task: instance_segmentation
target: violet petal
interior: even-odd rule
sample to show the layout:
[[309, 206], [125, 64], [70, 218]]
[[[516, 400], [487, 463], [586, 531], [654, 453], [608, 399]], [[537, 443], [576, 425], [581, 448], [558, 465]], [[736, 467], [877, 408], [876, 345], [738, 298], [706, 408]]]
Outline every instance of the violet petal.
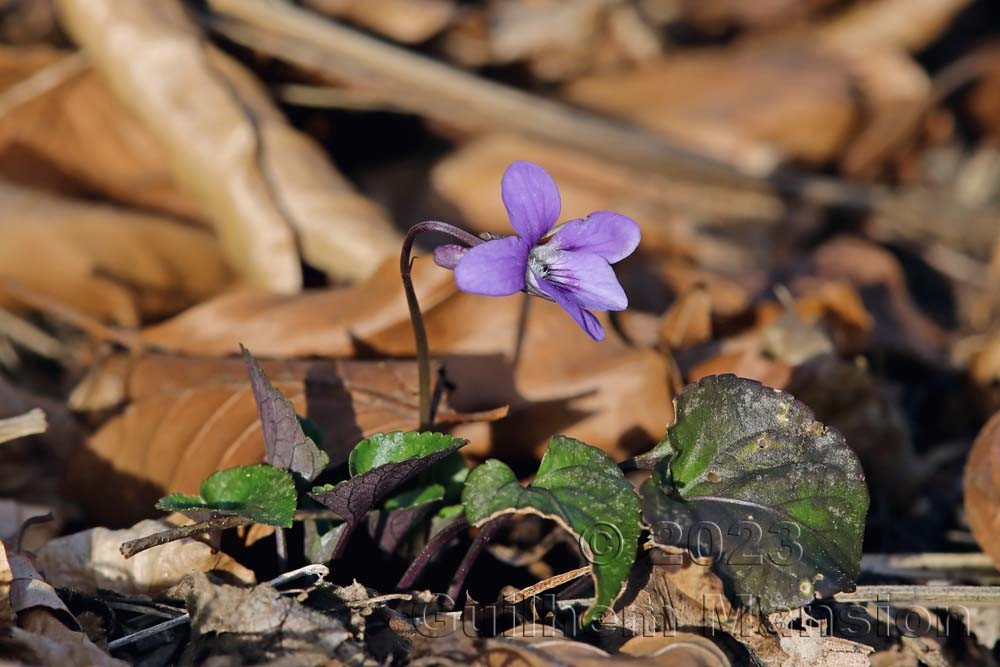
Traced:
[[587, 253], [561, 250], [557, 252], [553, 261], [548, 264], [548, 271], [544, 277], [551, 284], [562, 289], [570, 300], [584, 308], [601, 311], [612, 310], [619, 311], [627, 308], [628, 300], [611, 266], [601, 257]]
[[509, 166], [501, 181], [502, 198], [513, 228], [531, 245], [535, 245], [552, 227], [558, 220], [561, 209], [561, 202], [559, 192], [554, 180], [543, 168], [530, 162], [516, 161]]
[[631, 254], [639, 244], [641, 235], [638, 224], [627, 216], [609, 211], [598, 211], [592, 213], [582, 220], [578, 219], [563, 224], [554, 233], [549, 243], [562, 250], [582, 252], [600, 256], [611, 264], [618, 262]]
[[561, 306], [592, 339], [599, 342], [604, 340], [605, 332], [597, 317], [572, 301], [563, 289], [551, 284], [544, 279], [534, 276], [535, 280], [533, 281], [535, 288], [552, 299]]
[[436, 247], [434, 251], [434, 261], [437, 266], [450, 270], [454, 270], [462, 258], [467, 252], [469, 248], [455, 244], [447, 244]]
[[455, 281], [460, 290], [470, 293], [489, 296], [506, 296], [521, 291], [525, 286], [525, 274], [530, 247], [527, 242], [515, 236], [485, 242], [468, 250], [455, 268]]

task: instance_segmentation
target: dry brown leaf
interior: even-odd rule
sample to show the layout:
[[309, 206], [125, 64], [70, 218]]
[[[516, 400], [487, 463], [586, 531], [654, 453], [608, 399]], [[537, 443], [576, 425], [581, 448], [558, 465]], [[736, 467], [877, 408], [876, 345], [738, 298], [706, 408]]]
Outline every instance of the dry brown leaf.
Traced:
[[[495, 299], [456, 292], [451, 274], [423, 258], [414, 265], [414, 281], [424, 315], [432, 354], [441, 357], [447, 376], [457, 389], [449, 396], [455, 409], [471, 412], [510, 404], [511, 415], [493, 426], [473, 423], [459, 428], [473, 443], [464, 450], [475, 455], [487, 455], [500, 442], [506, 452], [528, 455], [555, 433], [564, 433], [603, 448], [621, 458], [659, 439], [672, 413], [671, 400], [674, 390], [672, 361], [651, 350], [631, 349], [612, 332], [603, 343], [592, 342], [556, 304], [530, 298], [525, 333], [519, 338], [524, 297]], [[242, 295], [220, 297], [143, 333], [145, 341], [193, 354], [221, 354], [236, 349], [239, 340], [261, 356], [344, 356], [367, 350], [398, 357], [414, 355], [412, 328], [394, 262], [388, 262], [368, 283], [351, 288], [320, 291], [295, 297]]]
[[0, 541], [0, 630], [8, 628], [16, 620], [16, 616], [11, 599], [11, 591], [14, 577], [7, 555], [6, 548], [3, 541]]
[[[122, 210], [113, 207], [71, 200], [0, 182], [0, 275], [16, 279], [21, 285], [93, 316], [127, 326], [137, 326], [143, 319], [168, 315], [219, 292], [230, 280], [230, 273], [222, 259], [217, 243], [210, 233], [161, 217]], [[20, 302], [0, 290], [0, 307], [11, 309], [21, 307]]]
[[[410, 322], [397, 261], [387, 260], [366, 283], [352, 288], [309, 291], [287, 296], [245, 291], [222, 296], [194, 307], [173, 319], [143, 331], [142, 336], [145, 341], [160, 348], [196, 355], [230, 355], [242, 342], [257, 355], [266, 357], [353, 356], [359, 352], [358, 343], [368, 341], [374, 333], [403, 321]], [[429, 258], [416, 259], [413, 268], [413, 280], [422, 309], [428, 311], [454, 291], [452, 274], [435, 266]]]
[[711, 571], [710, 562], [694, 561], [687, 550], [667, 547], [655, 550], [638, 561], [622, 594], [602, 619], [602, 623], [613, 625], [634, 636], [645, 637], [670, 634], [682, 628], [700, 628], [702, 632], [719, 636], [728, 634], [744, 645], [761, 664], [781, 664], [786, 655], [756, 617], [734, 607], [726, 597], [722, 581]]
[[1000, 566], [1000, 500], [1000, 412], [996, 412], [990, 419], [976, 437], [966, 462], [963, 485], [965, 514], [972, 532], [983, 551], [988, 555]]
[[[587, 154], [515, 135], [490, 134], [466, 144], [434, 167], [431, 177], [433, 187], [450, 203], [457, 207], [469, 224], [478, 231], [510, 234], [510, 223], [500, 197], [499, 180], [504, 171], [514, 160], [528, 160], [541, 165], [552, 174], [559, 187], [562, 203], [562, 219], [581, 217], [596, 210], [614, 210], [630, 216], [640, 224], [643, 236], [640, 251], [689, 258], [701, 266], [727, 272], [754, 267], [748, 260], [746, 244], [735, 244], [706, 234], [688, 217], [680, 216], [678, 212], [712, 218], [738, 216], [742, 219], [774, 220], [781, 214], [772, 201], [715, 186], [682, 182], [651, 172], [615, 165]], [[763, 239], [770, 227], [761, 223], [752, 230]]]
[[[218, 469], [261, 462], [264, 452], [262, 431], [244, 363], [240, 358], [200, 359], [151, 354], [134, 360], [116, 356], [95, 367], [74, 394], [74, 405], [100, 409], [124, 399], [129, 402], [122, 412], [104, 423], [74, 458], [67, 477], [68, 490], [84, 504], [98, 522], [118, 527], [155, 514], [154, 503], [167, 492], [197, 493], [204, 478]], [[272, 383], [290, 399], [299, 413], [315, 421], [324, 434], [324, 447], [335, 463], [345, 460], [348, 450], [371, 432], [414, 429], [418, 424], [415, 363], [399, 361], [263, 362], [262, 366]], [[115, 484], [115, 494], [106, 493], [109, 484]]]
[[1000, 334], [994, 334], [987, 337], [972, 355], [969, 361], [969, 374], [978, 389], [975, 396], [984, 414], [988, 415], [1000, 409]]
[[817, 11], [838, 4], [843, 0], [759, 0], [755, 2], [745, 2], [745, 0], [681, 0], [679, 10], [680, 14], [684, 21], [694, 24], [704, 30], [717, 31], [736, 26], [753, 29], [773, 26], [805, 17]]
[[693, 50], [648, 63], [628, 73], [584, 78], [574, 81], [563, 89], [566, 99], [577, 104], [620, 117], [667, 138], [736, 165], [749, 173], [765, 175], [788, 156], [810, 163], [823, 163], [836, 156], [854, 129], [857, 118], [850, 73], [841, 59], [811, 47], [808, 42], [779, 41], [742, 45], [731, 49]]
[[168, 522], [156, 520], [144, 520], [127, 529], [115, 530], [99, 527], [57, 538], [51, 541], [35, 555], [37, 566], [52, 585], [93, 594], [98, 588], [110, 590], [125, 596], [138, 595], [154, 596], [176, 584], [185, 576], [194, 571], [204, 572], [217, 571], [225, 572], [235, 580], [250, 585], [256, 583], [255, 574], [224, 553], [215, 551], [210, 545], [191, 538], [172, 542], [154, 549], [146, 550], [127, 560], [122, 555], [119, 548], [123, 542], [166, 530], [172, 527]]
[[699, 285], [694, 289], [682, 294], [671, 306], [660, 320], [660, 341], [666, 349], [677, 350], [706, 342], [712, 338], [712, 301], [708, 290]]
[[19, 627], [10, 628], [9, 635], [0, 640], [0, 647], [5, 656], [9, 656], [33, 665], [86, 665], [90, 667], [127, 667], [128, 663], [115, 659], [100, 649], [83, 633], [69, 629], [45, 609], [28, 609], [18, 616]]
[[117, 94], [167, 150], [175, 180], [194, 197], [215, 227], [228, 260], [252, 285], [282, 292], [295, 292], [301, 285], [299, 248], [307, 262], [338, 278], [356, 279], [370, 274], [385, 255], [398, 248], [398, 237], [379, 207], [354, 191], [329, 162], [317, 144], [287, 123], [259, 82], [239, 63], [209, 45], [177, 0], [162, 0], [154, 3], [129, 0], [59, 0], [64, 24]]
[[[15, 544], [26, 521], [30, 519], [42, 517], [51, 512], [55, 514], [51, 506], [27, 503], [5, 498], [0, 500], [0, 540], [5, 540], [11, 544]], [[35, 552], [60, 532], [62, 527], [62, 522], [59, 517], [54, 516], [52, 520], [38, 523], [31, 526], [24, 532], [22, 548], [30, 552]]]
[[731, 661], [723, 650], [708, 638], [691, 632], [678, 632], [665, 636], [638, 636], [628, 640], [620, 649], [621, 653], [634, 656], [652, 658], [659, 667], [730, 667]]
[[0, 174], [15, 183], [42, 188], [73, 196], [100, 194], [118, 201], [197, 221], [198, 209], [190, 198], [179, 191], [166, 167], [164, 151], [152, 136], [115, 98], [105, 82], [86, 63], [64, 74], [59, 71], [71, 60], [82, 60], [80, 54], [38, 46], [17, 48], [0, 48], [0, 101], [0, 120]]
[[306, 0], [305, 4], [320, 12], [348, 20], [394, 40], [409, 44], [423, 42], [442, 31], [453, 19], [456, 7], [453, 0]]

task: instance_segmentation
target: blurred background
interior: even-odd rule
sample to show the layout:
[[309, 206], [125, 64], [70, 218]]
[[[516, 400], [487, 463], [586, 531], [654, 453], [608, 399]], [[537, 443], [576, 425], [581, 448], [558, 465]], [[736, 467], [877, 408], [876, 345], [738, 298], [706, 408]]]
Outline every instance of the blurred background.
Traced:
[[[510, 231], [499, 193], [500, 176], [514, 159], [538, 162], [559, 182], [565, 221], [607, 208], [632, 216], [644, 232], [639, 252], [618, 267], [631, 309], [603, 318], [609, 340], [594, 344], [553, 303], [461, 295], [423, 249], [413, 268], [433, 351], [447, 379], [443, 423], [471, 440], [468, 457], [500, 456], [528, 474], [552, 433], [568, 433], [624, 459], [657, 442], [672, 419], [672, 398], [683, 384], [711, 373], [734, 372], [792, 392], [844, 435], [863, 461], [873, 499], [865, 552], [975, 550], [967, 504], [984, 518], [971, 526], [985, 551], [1000, 554], [991, 523], [1000, 503], [997, 487], [963, 493], [963, 468], [978, 430], [1000, 405], [1000, 3], [983, 0], [0, 0], [0, 417], [43, 405], [50, 419], [47, 434], [6, 445], [0, 471], [6, 532], [37, 508], [54, 510], [49, 536], [72, 526], [122, 526], [156, 513], [152, 504], [167, 491], [194, 492], [208, 472], [261, 459], [262, 440], [237, 345], [246, 344], [297, 406], [323, 427], [335, 462], [366, 432], [417, 426], [412, 333], [397, 272], [401, 234], [418, 220], [441, 219], [478, 233]], [[982, 446], [976, 469], [1000, 465], [991, 442]]]

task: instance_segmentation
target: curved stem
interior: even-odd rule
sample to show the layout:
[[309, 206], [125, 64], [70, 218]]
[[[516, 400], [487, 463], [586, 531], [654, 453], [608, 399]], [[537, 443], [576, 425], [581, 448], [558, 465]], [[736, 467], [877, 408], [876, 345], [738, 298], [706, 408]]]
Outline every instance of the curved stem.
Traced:
[[396, 586], [396, 590], [407, 590], [411, 588], [428, 564], [439, 555], [446, 544], [452, 539], [468, 528], [469, 525], [463, 514], [443, 527], [431, 537], [427, 544], [411, 564]]
[[413, 327], [418, 368], [419, 406], [420, 430], [428, 430], [432, 424], [430, 377], [430, 360], [428, 340], [425, 327], [411, 276], [411, 252], [416, 237], [423, 232], [437, 232], [447, 234], [469, 247], [473, 247], [485, 241], [449, 223], [434, 221], [423, 221], [410, 228], [403, 240], [400, 258], [400, 272]]
[[459, 595], [464, 588], [466, 579], [479, 555], [497, 535], [507, 520], [508, 516], [501, 516], [489, 521], [481, 527], [479, 533], [473, 542], [459, 566], [447, 592], [446, 599], [450, 600], [455, 605]]

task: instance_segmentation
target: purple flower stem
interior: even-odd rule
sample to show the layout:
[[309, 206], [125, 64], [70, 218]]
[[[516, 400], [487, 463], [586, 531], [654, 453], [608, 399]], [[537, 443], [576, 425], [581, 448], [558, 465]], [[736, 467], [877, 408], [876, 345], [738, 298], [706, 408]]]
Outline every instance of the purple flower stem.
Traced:
[[425, 568], [440, 554], [446, 543], [470, 526], [464, 516], [460, 516], [434, 534], [409, 567], [397, 584], [397, 590], [410, 590]]
[[458, 568], [445, 597], [454, 604], [464, 588], [465, 581], [479, 555], [492, 540], [506, 522], [507, 516], [500, 516], [483, 525]]
[[447, 234], [470, 248], [480, 244], [485, 241], [457, 227], [440, 221], [423, 221], [410, 228], [403, 240], [400, 258], [400, 271], [414, 332], [416, 352], [418, 364], [419, 408], [420, 430], [428, 430], [432, 424], [431, 394], [430, 387], [430, 362], [429, 349], [426, 331], [411, 277], [411, 252], [416, 237], [423, 232], [437, 232]]

